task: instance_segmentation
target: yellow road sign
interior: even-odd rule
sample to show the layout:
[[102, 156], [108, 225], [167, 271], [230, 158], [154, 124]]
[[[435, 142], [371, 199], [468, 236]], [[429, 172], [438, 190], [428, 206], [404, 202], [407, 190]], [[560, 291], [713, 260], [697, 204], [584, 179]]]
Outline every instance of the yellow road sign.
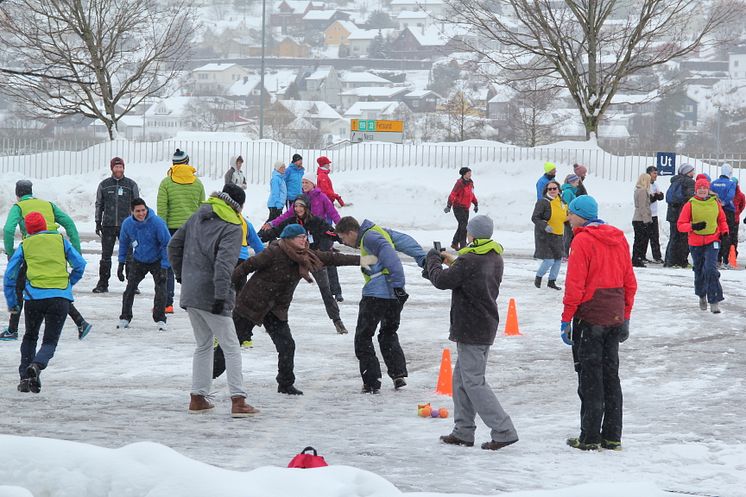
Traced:
[[351, 131], [374, 132], [390, 132], [403, 133], [404, 121], [398, 120], [374, 120], [352, 119], [351, 122]]

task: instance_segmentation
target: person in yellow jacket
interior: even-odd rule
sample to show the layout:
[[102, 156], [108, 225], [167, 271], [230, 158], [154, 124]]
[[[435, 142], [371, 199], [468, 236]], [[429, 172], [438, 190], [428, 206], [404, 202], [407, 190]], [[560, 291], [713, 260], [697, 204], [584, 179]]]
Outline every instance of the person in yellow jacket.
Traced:
[[544, 188], [542, 197], [536, 203], [531, 219], [534, 224], [535, 244], [534, 258], [542, 260], [535, 277], [535, 287], [540, 288], [544, 275], [549, 271], [548, 287], [557, 290], [562, 289], [555, 284], [561, 267], [563, 252], [563, 244], [564, 224], [567, 219], [567, 205], [562, 200], [560, 193], [560, 184], [556, 181], [549, 181]]
[[[157, 215], [165, 221], [169, 231], [172, 236], [197, 210], [205, 199], [205, 193], [203, 185], [196, 175], [196, 169], [189, 164], [189, 157], [187, 153], [177, 148], [172, 158], [172, 165], [169, 169], [166, 176], [159, 185], [157, 200]], [[169, 268], [167, 275], [167, 288], [166, 311], [167, 315], [173, 313], [173, 306], [175, 283], [173, 270]]]

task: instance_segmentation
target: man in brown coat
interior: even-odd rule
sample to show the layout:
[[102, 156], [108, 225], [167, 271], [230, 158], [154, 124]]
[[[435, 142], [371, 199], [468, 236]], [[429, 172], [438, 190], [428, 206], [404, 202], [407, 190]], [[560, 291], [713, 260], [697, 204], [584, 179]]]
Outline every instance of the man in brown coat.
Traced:
[[301, 278], [312, 283], [311, 274], [325, 266], [350, 266], [360, 264], [360, 256], [348, 255], [310, 249], [305, 229], [297, 224], [290, 224], [283, 229], [279, 241], [272, 242], [264, 251], [246, 260], [234, 270], [232, 278], [234, 285], [238, 287], [245, 281], [248, 274], [255, 273], [243, 286], [238, 296], [235, 311], [238, 315], [250, 321], [255, 326], [264, 326], [275, 345], [278, 355], [278, 393], [301, 396], [303, 392], [294, 387], [294, 360], [295, 344], [288, 323], [288, 311], [296, 288]]

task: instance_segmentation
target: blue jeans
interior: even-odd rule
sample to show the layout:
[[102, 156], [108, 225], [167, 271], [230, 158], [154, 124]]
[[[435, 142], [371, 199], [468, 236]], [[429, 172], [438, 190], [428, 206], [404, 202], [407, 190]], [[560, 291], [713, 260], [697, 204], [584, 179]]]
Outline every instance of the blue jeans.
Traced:
[[720, 274], [717, 268], [717, 261], [719, 250], [714, 243], [702, 246], [688, 246], [693, 259], [693, 268], [695, 275], [695, 294], [700, 297], [707, 297], [708, 303], [716, 303], [724, 300], [721, 286], [719, 280]]
[[544, 259], [541, 264], [536, 274], [537, 277], [543, 277], [549, 269], [549, 280], [556, 281], [560, 271], [561, 265], [561, 259]]
[[[45, 369], [49, 361], [54, 355], [61, 332], [69, 310], [70, 302], [66, 298], [53, 298], [25, 301], [25, 308], [26, 329], [21, 346], [21, 362], [19, 368], [19, 372], [21, 379], [27, 378], [26, 370], [31, 363], [39, 364], [40, 369]], [[42, 322], [45, 326], [42, 344], [37, 353], [36, 347]]]

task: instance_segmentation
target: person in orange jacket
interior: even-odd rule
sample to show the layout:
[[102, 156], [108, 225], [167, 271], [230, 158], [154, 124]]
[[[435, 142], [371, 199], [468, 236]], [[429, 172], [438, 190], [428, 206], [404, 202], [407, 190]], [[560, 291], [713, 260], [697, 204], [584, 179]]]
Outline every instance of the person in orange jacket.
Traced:
[[318, 169], [317, 167], [317, 187], [328, 197], [331, 202], [337, 201], [341, 207], [345, 207], [345, 203], [340, 196], [334, 190], [332, 182], [329, 176], [331, 169], [331, 162], [329, 158], [325, 156], [321, 156], [317, 158]]
[[688, 243], [693, 262], [695, 294], [699, 297], [699, 305], [701, 310], [707, 310], [709, 302], [711, 312], [716, 314], [721, 312], [719, 308], [719, 302], [724, 300], [722, 289], [719, 280], [720, 274], [717, 268], [717, 261], [721, 240], [729, 235], [729, 230], [726, 217], [721, 204], [716, 196], [710, 194], [710, 183], [705, 177], [699, 177], [695, 184], [695, 195], [683, 207], [678, 219], [677, 226], [679, 232], [688, 234]]

